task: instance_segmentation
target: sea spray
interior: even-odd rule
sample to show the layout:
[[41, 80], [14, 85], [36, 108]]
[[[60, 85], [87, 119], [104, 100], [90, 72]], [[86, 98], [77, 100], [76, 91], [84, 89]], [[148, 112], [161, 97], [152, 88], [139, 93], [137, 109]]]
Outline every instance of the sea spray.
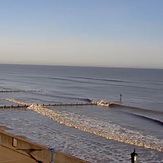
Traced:
[[13, 99], [6, 99], [6, 100], [21, 104], [25, 104], [27, 105], [32, 104], [27, 108], [33, 110], [56, 121], [61, 124], [79, 129], [80, 130], [94, 134], [105, 138], [115, 140], [121, 142], [135, 145], [160, 151], [163, 151], [163, 140], [158, 139], [153, 136], [148, 135], [144, 135], [140, 132], [124, 128], [119, 125], [111, 123], [112, 122], [106, 122], [102, 120], [98, 120], [88, 117], [84, 115], [79, 115], [77, 114], [64, 111], [59, 111], [55, 109], [52, 110], [42, 106], [42, 105], [28, 103], [21, 101]]

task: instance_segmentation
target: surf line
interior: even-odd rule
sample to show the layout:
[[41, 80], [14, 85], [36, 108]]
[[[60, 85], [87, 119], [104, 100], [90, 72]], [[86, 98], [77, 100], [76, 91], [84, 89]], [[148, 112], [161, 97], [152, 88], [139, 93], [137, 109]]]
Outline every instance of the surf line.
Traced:
[[[163, 140], [157, 139], [156, 137], [149, 135], [144, 135], [138, 131], [131, 130], [120, 126], [121, 125], [114, 124], [110, 122], [106, 122], [102, 120], [92, 119], [94, 118], [88, 117], [86, 116], [64, 111], [59, 111], [55, 109], [52, 110], [37, 104], [32, 104], [27, 108], [48, 117], [56, 121], [61, 124], [63, 124], [67, 126], [77, 128], [77, 129], [103, 137], [107, 139], [111, 139], [116, 141], [134, 145], [152, 149], [160, 151], [163, 151]], [[20, 104], [24, 104], [29, 105], [29, 103], [25, 103], [25, 102], [13, 99], [11, 99], [12, 102], [16, 102]]]

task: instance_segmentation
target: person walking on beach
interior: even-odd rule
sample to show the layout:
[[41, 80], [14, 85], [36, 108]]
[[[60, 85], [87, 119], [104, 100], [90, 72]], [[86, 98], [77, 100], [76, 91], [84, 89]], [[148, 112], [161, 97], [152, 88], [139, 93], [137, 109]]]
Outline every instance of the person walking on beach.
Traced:
[[138, 154], [136, 153], [135, 148], [134, 150], [131, 154], [131, 163], [137, 163]]

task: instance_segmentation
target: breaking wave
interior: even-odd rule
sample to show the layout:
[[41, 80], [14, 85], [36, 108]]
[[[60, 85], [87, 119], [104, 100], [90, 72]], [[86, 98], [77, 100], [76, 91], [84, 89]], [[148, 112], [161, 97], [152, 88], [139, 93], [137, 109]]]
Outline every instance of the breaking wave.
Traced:
[[132, 113], [127, 113], [129, 114], [143, 119], [156, 123], [162, 126], [163, 126], [163, 122], [160, 120], [156, 119], [146, 116]]
[[111, 122], [107, 122], [103, 120], [98, 120], [94, 118], [91, 118], [87, 116], [83, 115], [79, 115], [77, 114], [64, 111], [59, 111], [54, 109], [52, 110], [47, 108], [40, 105], [28, 103], [21, 101], [13, 99], [7, 99], [9, 100], [16, 103], [30, 105], [31, 106], [27, 109], [33, 110], [56, 121], [61, 124], [63, 124], [67, 126], [76, 128], [82, 131], [88, 132], [105, 138], [107, 139], [111, 139], [116, 141], [130, 144], [143, 147], [146, 148], [155, 149], [153, 150], [163, 151], [163, 140], [161, 140], [153, 136], [149, 135], [145, 135], [138, 131], [128, 129], [116, 124], [114, 124]]
[[159, 114], [163, 114], [163, 111], [153, 110], [143, 108], [132, 106], [125, 105], [116, 103], [113, 102], [111, 106], [112, 107], [116, 109], [120, 109], [123, 110], [140, 112], [149, 113]]

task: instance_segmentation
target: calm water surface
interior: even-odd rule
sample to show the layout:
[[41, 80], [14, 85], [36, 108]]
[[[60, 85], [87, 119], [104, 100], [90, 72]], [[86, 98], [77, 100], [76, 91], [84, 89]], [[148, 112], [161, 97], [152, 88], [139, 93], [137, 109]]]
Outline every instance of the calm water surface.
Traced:
[[[0, 65], [0, 91], [9, 90], [21, 92], [0, 93], [0, 105], [14, 105], [17, 99], [21, 102], [41, 104], [58, 103], [84, 103], [93, 100], [104, 100], [110, 102], [115, 102], [119, 101], [120, 92], [122, 94], [123, 106], [110, 108], [106, 107], [94, 106], [62, 107], [53, 107], [43, 108], [39, 114], [36, 108], [25, 110], [0, 110], [0, 123], [10, 128], [9, 132], [16, 134], [23, 135], [33, 141], [65, 152], [76, 156], [94, 163], [119, 162], [130, 162], [130, 154], [135, 148], [139, 156], [139, 162], [145, 163], [154, 162], [163, 162], [163, 74], [163, 70], [151, 69], [136, 69], [114, 68], [80, 67], [48, 66], [20, 65]], [[43, 115], [47, 108], [50, 112], [47, 116]], [[58, 120], [55, 116], [56, 112], [59, 116]], [[73, 124], [70, 128], [70, 123]]]

